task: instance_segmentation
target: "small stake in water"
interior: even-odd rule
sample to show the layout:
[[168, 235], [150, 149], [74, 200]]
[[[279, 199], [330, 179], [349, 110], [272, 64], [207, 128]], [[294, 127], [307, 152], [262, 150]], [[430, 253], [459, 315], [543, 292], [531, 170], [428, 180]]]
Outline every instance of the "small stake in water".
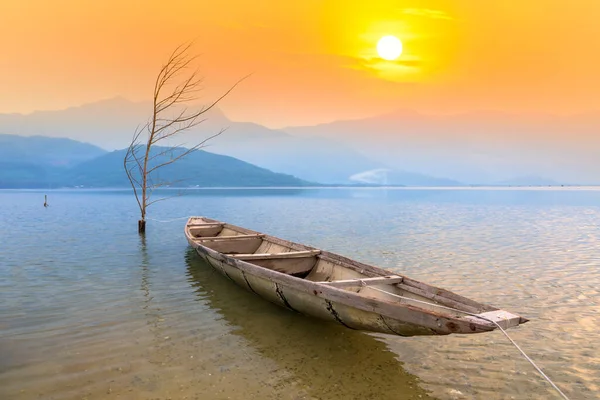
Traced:
[[45, 195], [44, 206], [44, 207], [48, 207], [47, 199], [47, 195]]

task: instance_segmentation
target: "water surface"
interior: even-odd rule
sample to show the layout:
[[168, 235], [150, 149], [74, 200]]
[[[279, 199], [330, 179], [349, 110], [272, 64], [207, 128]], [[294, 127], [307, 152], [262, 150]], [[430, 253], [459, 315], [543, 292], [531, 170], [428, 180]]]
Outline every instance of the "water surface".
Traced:
[[408, 338], [368, 335], [303, 317], [268, 303], [240, 289], [211, 270], [188, 249], [183, 233], [184, 216], [203, 215], [326, 249], [389, 269], [531, 318], [530, 322], [508, 332], [572, 399], [595, 399], [600, 389], [600, 312], [600, 190], [471, 190], [291, 189], [240, 190], [195, 190], [155, 206], [145, 240], [136, 235], [136, 203], [127, 191], [49, 191], [49, 208], [42, 208], [44, 191], [0, 191], [0, 399], [32, 399], [175, 398], [222, 399], [415, 399], [427, 397], [485, 399], [555, 398], [555, 394], [499, 332], [470, 336]]

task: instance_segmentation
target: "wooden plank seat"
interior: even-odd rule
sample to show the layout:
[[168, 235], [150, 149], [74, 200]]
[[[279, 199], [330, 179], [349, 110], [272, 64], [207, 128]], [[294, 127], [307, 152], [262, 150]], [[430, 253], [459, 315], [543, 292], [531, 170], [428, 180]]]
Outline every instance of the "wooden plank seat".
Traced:
[[212, 237], [219, 234], [224, 228], [225, 223], [192, 223], [187, 225], [187, 228], [193, 237]]
[[261, 238], [265, 236], [265, 234], [242, 234], [238, 235], [226, 235], [220, 236], [200, 237], [194, 238], [194, 240], [199, 241], [206, 241], [229, 240], [251, 239], [260, 238]]
[[198, 227], [211, 227], [224, 226], [224, 223], [189, 223], [191, 224], [187, 224], [187, 227], [195, 228]]
[[400, 276], [392, 275], [387, 275], [389, 276], [384, 276], [365, 278], [331, 281], [321, 281], [317, 283], [326, 284], [326, 285], [340, 288], [358, 286], [365, 286], [381, 284], [397, 284], [402, 282], [404, 278]]
[[226, 254], [227, 256], [266, 268], [279, 272], [299, 277], [303, 277], [311, 271], [317, 260], [316, 256], [320, 254], [321, 250], [307, 250], [303, 251], [296, 251], [273, 253]]
[[317, 255], [322, 252], [319, 250], [308, 250], [304, 251], [297, 251], [277, 253], [262, 253], [240, 254], [225, 254], [228, 256], [233, 257], [237, 259], [244, 260], [257, 260], [280, 259], [299, 258], [308, 257], [312, 257]]

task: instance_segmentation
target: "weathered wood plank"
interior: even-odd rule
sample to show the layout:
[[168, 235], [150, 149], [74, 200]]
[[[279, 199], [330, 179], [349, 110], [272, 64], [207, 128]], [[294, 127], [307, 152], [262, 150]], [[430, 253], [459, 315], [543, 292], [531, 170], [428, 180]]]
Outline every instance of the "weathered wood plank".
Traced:
[[330, 286], [342, 288], [346, 287], [359, 286], [363, 286], [381, 284], [397, 284], [402, 282], [404, 278], [400, 276], [393, 275], [374, 277], [369, 278], [357, 279], [344, 280], [332, 281], [324, 281], [316, 282]]
[[210, 222], [206, 222], [208, 223], [195, 223], [187, 224], [187, 227], [191, 228], [206, 227], [224, 226], [226, 224], [219, 222], [214, 223]]
[[[503, 310], [496, 310], [492, 311], [486, 312], [478, 314], [478, 316], [497, 323], [504, 329], [506, 329], [517, 326], [521, 323], [521, 317], [519, 316]], [[464, 319], [469, 319], [473, 321], [481, 320], [482, 319], [475, 316], [468, 316]]]
[[297, 258], [308, 257], [312, 257], [320, 254], [320, 250], [307, 250], [303, 251], [297, 251], [278, 253], [269, 253], [247, 254], [225, 254], [231, 257], [242, 260], [277, 259]]
[[316, 262], [316, 258], [313, 256], [307, 256], [303, 257], [283, 258], [271, 259], [261, 259], [247, 260], [247, 262], [282, 273], [291, 275], [295, 274], [308, 273], [313, 267]]
[[432, 286], [406, 277], [403, 284], [409, 286], [422, 290], [422, 291], [431, 293], [435, 296], [436, 300], [443, 304], [447, 302], [449, 306], [455, 307], [456, 305], [463, 304], [475, 310], [488, 311], [492, 311], [497, 310], [497, 308], [486, 305], [441, 288]]
[[235, 254], [251, 254], [257, 251], [263, 239], [259, 237], [251, 237], [240, 240], [220, 240], [200, 241], [201, 244], [216, 251], [220, 253]]
[[243, 234], [239, 235], [228, 235], [220, 236], [202, 237], [198, 237], [194, 239], [197, 241], [202, 241], [225, 240], [237, 240], [248, 239], [261, 238], [265, 236], [264, 234]]
[[399, 287], [399, 289], [423, 298], [428, 299], [437, 304], [443, 305], [472, 313], [479, 313], [484, 308], [480, 305], [477, 307], [456, 301], [452, 299], [442, 296], [440, 296], [435, 292], [428, 290], [419, 289], [419, 288], [405, 284], [406, 278]]

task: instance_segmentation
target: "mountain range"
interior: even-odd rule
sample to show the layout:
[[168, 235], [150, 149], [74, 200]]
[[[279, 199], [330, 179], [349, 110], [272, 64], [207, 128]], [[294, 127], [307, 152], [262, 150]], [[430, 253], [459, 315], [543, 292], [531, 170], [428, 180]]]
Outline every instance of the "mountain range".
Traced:
[[[93, 145], [72, 140], [34, 136], [24, 137], [13, 135], [0, 135], [0, 188], [18, 188], [107, 187], [129, 187], [130, 184], [123, 168], [123, 161], [126, 151], [121, 149], [110, 152]], [[306, 186], [315, 184], [285, 174], [275, 173], [231, 157], [198, 150], [175, 162], [162, 168], [152, 175], [156, 184], [161, 177], [163, 182], [171, 182], [171, 186], [230, 187], [291, 186]], [[180, 154], [185, 149], [178, 148], [155, 159], [155, 162], [165, 161]], [[166, 148], [154, 147], [151, 156], [163, 152]]]
[[[297, 177], [302, 180], [327, 184], [348, 184], [359, 183], [422, 186], [452, 186], [466, 184], [502, 184], [537, 185], [543, 182], [562, 184], [592, 184], [600, 181], [600, 163], [595, 150], [600, 147], [600, 116], [593, 113], [567, 117], [547, 115], [515, 115], [490, 111], [482, 111], [469, 114], [432, 116], [404, 110], [378, 116], [311, 126], [271, 129], [254, 123], [231, 121], [215, 107], [207, 116], [207, 120], [184, 136], [183, 145], [190, 146], [224, 128], [224, 133], [210, 141], [204, 150], [217, 154], [227, 155], [269, 170]], [[57, 111], [41, 111], [28, 114], [0, 114], [0, 132], [29, 136], [64, 137], [90, 143], [106, 150], [122, 149], [127, 146], [136, 127], [146, 121], [151, 107], [150, 103], [129, 101], [123, 98], [115, 98]]]
[[286, 132], [302, 138], [318, 137], [339, 140], [369, 156], [377, 155], [379, 160], [392, 168], [404, 168], [425, 174], [440, 175], [471, 184], [504, 184], [509, 182], [536, 186], [539, 182], [557, 182], [563, 184], [591, 184], [600, 182], [600, 158], [597, 153], [600, 143], [600, 113], [591, 113], [568, 116], [533, 114], [513, 114], [491, 111], [482, 111], [452, 115], [424, 115], [411, 110], [399, 110], [393, 113], [355, 120], [340, 121], [312, 126], [285, 128]]
[[[219, 109], [213, 109], [202, 124], [185, 134], [182, 146], [190, 146], [225, 128], [224, 133], [210, 141], [205, 150], [218, 154], [231, 156], [255, 165], [277, 172], [295, 176], [303, 180], [328, 184], [383, 184], [402, 185], [409, 182], [424, 186], [459, 185], [456, 181], [390, 167], [375, 157], [369, 157], [338, 140], [326, 138], [298, 137], [281, 130], [270, 129], [255, 123], [230, 121]], [[123, 149], [127, 147], [136, 128], [147, 120], [152, 105], [143, 102], [135, 103], [119, 97], [57, 111], [41, 111], [28, 114], [0, 114], [0, 132], [26, 136], [41, 135], [52, 137], [64, 137], [93, 144], [107, 150]], [[381, 170], [390, 171], [385, 173], [386, 177], [368, 172]]]

